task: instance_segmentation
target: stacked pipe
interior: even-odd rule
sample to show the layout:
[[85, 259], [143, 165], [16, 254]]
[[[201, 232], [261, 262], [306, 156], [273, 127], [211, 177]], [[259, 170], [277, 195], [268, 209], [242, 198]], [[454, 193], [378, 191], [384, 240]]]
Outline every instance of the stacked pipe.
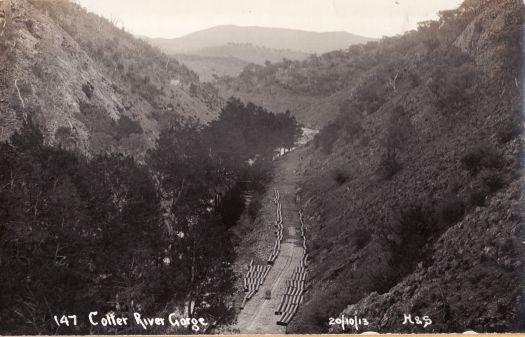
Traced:
[[247, 273], [244, 277], [243, 282], [244, 280], [244, 289], [246, 294], [241, 305], [241, 309], [245, 307], [246, 302], [252, 298], [259, 289], [260, 285], [261, 286], [270, 270], [270, 266], [264, 265], [253, 265], [253, 260], [249, 263], [249, 268]]
[[308, 255], [307, 251], [306, 236], [306, 227], [304, 223], [302, 210], [299, 210], [299, 216], [301, 227], [301, 236], [303, 240], [303, 256], [301, 262], [301, 266], [305, 267], [306, 269], [307, 265]]
[[306, 272], [308, 256], [307, 252], [306, 235], [306, 227], [304, 223], [302, 209], [299, 213], [301, 236], [303, 240], [303, 256], [301, 260], [301, 265], [295, 269], [291, 279], [287, 281], [288, 285], [286, 292], [282, 299], [280, 304], [275, 313], [276, 315], [281, 315], [277, 323], [279, 325], [288, 325], [298, 309], [299, 304], [303, 301], [304, 285], [306, 280], [307, 272]]
[[277, 257], [280, 251], [281, 245], [283, 238], [283, 228], [284, 230], [282, 215], [282, 204], [280, 201], [280, 197], [279, 193], [276, 189], [274, 192], [275, 193], [274, 202], [276, 205], [276, 221], [274, 225], [276, 228], [276, 240], [272, 252], [269, 257], [267, 261], [268, 264], [273, 264]]
[[281, 315], [277, 323], [279, 325], [288, 325], [291, 320], [297, 311], [299, 306], [303, 300], [304, 285], [306, 280], [307, 273], [306, 268], [302, 266], [297, 266], [294, 271], [291, 279], [287, 281], [288, 286], [286, 292], [283, 296], [282, 300], [275, 313], [277, 315]]

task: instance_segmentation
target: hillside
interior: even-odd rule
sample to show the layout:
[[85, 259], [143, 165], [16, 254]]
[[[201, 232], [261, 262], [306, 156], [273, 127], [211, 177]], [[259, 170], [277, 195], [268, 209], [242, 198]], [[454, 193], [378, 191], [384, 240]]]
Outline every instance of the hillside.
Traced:
[[209, 82], [213, 80], [217, 77], [226, 76], [238, 76], [247, 65], [251, 63], [263, 65], [267, 62], [279, 62], [284, 59], [299, 60], [306, 59], [309, 54], [288, 50], [284, 50], [261, 47], [246, 43], [239, 44], [229, 43], [225, 45], [205, 48], [190, 54], [174, 54], [173, 56], [183, 64], [198, 74], [201, 81]]
[[[231, 25], [213, 27], [175, 39], [143, 38], [148, 42], [170, 55], [174, 55], [184, 64], [197, 73], [202, 81], [211, 81], [217, 76], [238, 76], [248, 63], [263, 65], [267, 62], [280, 62], [284, 59], [291, 60], [303, 60], [313, 53], [322, 53], [333, 50], [346, 49], [348, 46], [374, 40], [344, 32], [331, 32], [321, 33], [279, 28], [255, 27], [243, 27]], [[242, 62], [247, 62], [243, 66]]]
[[[349, 97], [357, 86], [366, 86], [369, 80], [365, 77], [371, 67], [384, 65], [385, 71], [392, 71], [387, 64], [390, 56], [383, 49], [397, 39], [393, 38], [383, 38], [380, 50], [377, 42], [369, 42], [363, 45], [354, 45], [344, 50], [332, 51], [318, 56], [313, 55], [304, 60], [285, 60], [267, 65], [251, 65], [245, 68], [239, 76], [235, 77], [224, 76], [215, 83], [223, 97], [235, 96], [245, 101], [251, 101], [274, 111], [281, 111], [290, 110], [297, 117], [299, 121], [312, 128], [319, 128], [323, 126], [338, 114], [341, 103]], [[407, 36], [400, 38], [407, 40]]]
[[[522, 244], [524, 240], [521, 205], [524, 199], [519, 156], [521, 152], [523, 135], [521, 119], [522, 85], [521, 72], [523, 4], [515, 0], [493, 1], [468, 0], [457, 10], [441, 12], [439, 22], [423, 22], [417, 31], [396, 37], [303, 61], [245, 70], [239, 79], [231, 80], [236, 90], [243, 83], [253, 84], [247, 88], [266, 95], [275, 88], [284, 92], [272, 91], [276, 101], [284, 102], [292, 95], [303, 97], [317, 92], [321, 101], [339, 93], [341, 104], [328, 115], [335, 120], [326, 125], [303, 155], [302, 184], [299, 192], [300, 202], [305, 211], [311, 263], [305, 301], [286, 332], [295, 333], [342, 332], [341, 327], [328, 325], [330, 317], [359, 317], [369, 319], [370, 325], [359, 329], [383, 332], [501, 332], [523, 330], [523, 283]], [[431, 326], [403, 325], [403, 314], [421, 317], [427, 315], [433, 322]], [[350, 324], [343, 332], [357, 332]], [[294, 111], [299, 118], [310, 118]], [[277, 85], [263, 85], [277, 80]]]
[[222, 103], [214, 88], [199, 81], [197, 75], [174, 59], [163, 54], [146, 43], [117, 28], [109, 21], [88, 12], [76, 4], [67, 1], [25, 0], [13, 0], [1, 2], [0, 63], [0, 116], [1, 138], [6, 139], [28, 116], [43, 129], [46, 142], [68, 148], [77, 148], [86, 153], [121, 152], [141, 156], [145, 150], [151, 147], [162, 126], [182, 116], [193, 117], [208, 121], [216, 117]]
[[[396, 82], [403, 78], [413, 82], [419, 81], [418, 69], [413, 66], [403, 68], [406, 55], [404, 48], [408, 48], [413, 51], [410, 57], [420, 60], [437, 41], [434, 39], [454, 39], [448, 36], [432, 38], [432, 29], [438, 29], [442, 31], [458, 29], [457, 27], [426, 27], [432, 22], [423, 22], [419, 28], [402, 36], [383, 38], [380, 42], [374, 41], [363, 44], [353, 45], [343, 50], [338, 50], [319, 55], [313, 55], [305, 60], [286, 60], [268, 65], [249, 65], [238, 77], [224, 76], [215, 83], [223, 97], [235, 96], [244, 101], [250, 101], [274, 111], [284, 111], [289, 110], [297, 117], [299, 121], [312, 128], [321, 128], [337, 116], [344, 101], [359, 93], [367, 95], [375, 85], [384, 80], [383, 91], [373, 94], [378, 97], [369, 97], [370, 101], [376, 99], [376, 104], [380, 104], [387, 91], [395, 88]], [[458, 47], [465, 48], [469, 41], [465, 41]], [[470, 27], [471, 35], [478, 27]], [[451, 31], [450, 35], [458, 35], [457, 31]], [[446, 10], [442, 15], [449, 15]], [[368, 71], [374, 67], [376, 71]], [[416, 44], [413, 39], [418, 39]]]
[[249, 64], [248, 62], [231, 56], [225, 57], [213, 57], [185, 54], [178, 54], [173, 56], [180, 62], [196, 73], [199, 77], [200, 81], [209, 82], [213, 82], [217, 76], [230, 76], [234, 77], [239, 75], [242, 70]]

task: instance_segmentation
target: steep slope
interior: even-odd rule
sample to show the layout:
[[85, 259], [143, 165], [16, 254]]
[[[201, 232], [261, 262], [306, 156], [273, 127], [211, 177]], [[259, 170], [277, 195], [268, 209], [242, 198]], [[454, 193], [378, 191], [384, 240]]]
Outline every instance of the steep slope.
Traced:
[[176, 61], [114, 26], [107, 20], [90, 13], [76, 4], [67, 1], [23, 0], [8, 0], [0, 3], [2, 19], [0, 38], [0, 82], [0, 124], [3, 140], [18, 126], [23, 119], [30, 117], [41, 126], [48, 142], [71, 148], [78, 148], [87, 153], [118, 151], [139, 156], [151, 146], [161, 127], [182, 116], [193, 116], [205, 121], [213, 119], [222, 103], [211, 86], [200, 83], [196, 75]]
[[[309, 284], [306, 299], [287, 332], [315, 332], [342, 331], [340, 327], [329, 325], [329, 317], [365, 317], [371, 325], [359, 329], [386, 332], [459, 332], [470, 330], [491, 332], [523, 329], [523, 263], [522, 187], [520, 155], [523, 137], [522, 124], [521, 32], [524, 10], [522, 1], [493, 1], [467, 0], [458, 10], [442, 12], [439, 22], [426, 22], [415, 32], [363, 47], [361, 51], [340, 56], [349, 65], [359, 65], [358, 58], [370, 64], [353, 78], [341, 76], [327, 86], [325, 92], [329, 93], [345, 80], [358, 82], [347, 86], [348, 94], [336, 119], [322, 130], [304, 156], [303, 185], [299, 194], [306, 218], [311, 263]], [[421, 317], [427, 314], [434, 323], [429, 326], [403, 324], [404, 314]], [[344, 332], [357, 332], [351, 325], [347, 325]], [[309, 90], [306, 82], [301, 90]]]
[[223, 46], [229, 43], [244, 44], [250, 44], [273, 49], [288, 50], [305, 53], [322, 53], [333, 50], [342, 49], [354, 44], [362, 43], [372, 40], [368, 38], [344, 32], [330, 32], [322, 33], [280, 28], [261, 27], [251, 26], [246, 27], [231, 25], [222, 25], [192, 33], [182, 37], [173, 39], [152, 39], [152, 43], [156, 45], [169, 54], [188, 53], [194, 53], [206, 48]]

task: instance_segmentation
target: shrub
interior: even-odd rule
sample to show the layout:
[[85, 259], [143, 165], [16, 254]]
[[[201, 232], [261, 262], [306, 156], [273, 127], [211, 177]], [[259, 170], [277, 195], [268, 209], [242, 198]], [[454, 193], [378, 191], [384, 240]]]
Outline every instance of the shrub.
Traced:
[[429, 86], [430, 90], [436, 95], [436, 107], [445, 113], [450, 112], [454, 112], [463, 108], [472, 101], [476, 83], [477, 73], [476, 68], [468, 62], [455, 67], [448, 65], [441, 65], [436, 68], [432, 76], [432, 81]]
[[398, 105], [392, 112], [390, 117], [386, 126], [386, 134], [382, 140], [382, 144], [386, 151], [380, 163], [378, 170], [379, 172], [384, 178], [389, 179], [399, 171], [402, 167], [398, 159], [398, 153], [405, 145], [409, 137], [412, 130], [412, 125], [404, 108]]
[[371, 240], [372, 238], [372, 233], [370, 229], [368, 228], [357, 228], [357, 229], [353, 231], [351, 236], [353, 245], [356, 247], [356, 250], [359, 250], [366, 246]]
[[424, 202], [422, 203], [408, 204], [400, 210], [400, 213], [398, 221], [399, 223], [400, 235], [402, 242], [413, 241], [423, 241], [434, 233], [436, 229], [435, 225], [436, 221], [433, 213], [433, 207], [430, 202]]
[[482, 144], [472, 148], [462, 157], [461, 162], [462, 166], [473, 176], [477, 175], [483, 168], [501, 168], [501, 157], [499, 153], [491, 146], [486, 144]]
[[481, 172], [479, 176], [481, 180], [483, 185], [486, 187], [489, 192], [489, 193], [493, 193], [497, 191], [503, 187], [504, 183], [504, 181], [502, 175], [497, 172], [498, 171], [486, 169]]
[[132, 120], [127, 116], [125, 115], [121, 115], [121, 116], [117, 123], [116, 124], [116, 134], [115, 138], [119, 139], [127, 137], [134, 133], [139, 134], [143, 133], [143, 130], [139, 122]]
[[384, 179], [390, 180], [396, 173], [400, 171], [402, 167], [400, 163], [398, 161], [396, 157], [387, 154], [385, 155], [384, 155], [379, 165], [378, 172], [378, 174]]
[[444, 225], [454, 223], [458, 221], [463, 217], [465, 209], [465, 205], [463, 201], [455, 195], [450, 195], [444, 196], [438, 204], [436, 208], [436, 212], [439, 219], [440, 223]]
[[143, 98], [154, 107], [156, 107], [156, 97], [162, 94], [159, 90], [156, 85], [155, 85], [151, 83], [148, 84], [140, 87], [139, 89], [139, 93], [141, 96]]
[[496, 134], [498, 141], [503, 144], [508, 142], [520, 135], [523, 131], [523, 127], [520, 120], [516, 119], [517, 120], [509, 120], [504, 122], [500, 125], [499, 129]]
[[350, 176], [348, 172], [344, 169], [340, 168], [336, 169], [332, 172], [332, 179], [340, 186], [344, 184], [345, 182], [349, 180]]
[[248, 206], [247, 212], [249, 217], [252, 222], [256, 219], [260, 209], [261, 209], [262, 205], [262, 196], [259, 192], [255, 192]]
[[350, 100], [346, 100], [341, 103], [339, 108], [340, 120], [339, 122], [343, 124], [342, 128], [345, 134], [345, 138], [348, 140], [352, 140], [361, 134], [363, 130], [362, 125], [363, 115], [359, 108], [354, 105]]
[[423, 254], [425, 245], [430, 237], [436, 233], [438, 229], [436, 222], [434, 208], [430, 201], [419, 201], [407, 204], [402, 207], [399, 211], [396, 223], [397, 227], [396, 230], [399, 240], [392, 247], [392, 263], [398, 265], [397, 274], [400, 276], [411, 270], [417, 262], [419, 262]]
[[82, 90], [86, 96], [87, 98], [91, 99], [93, 95], [94, 90], [94, 86], [89, 82], [87, 82], [82, 85]]
[[331, 153], [334, 144], [337, 140], [339, 136], [339, 132], [341, 128], [341, 123], [333, 122], [324, 127], [314, 138], [314, 145], [317, 149], [320, 147], [323, 152], [327, 154]]
[[468, 192], [468, 203], [473, 206], [481, 206], [485, 205], [485, 201], [488, 196], [502, 188], [504, 185], [504, 180], [502, 175], [498, 171], [491, 169], [485, 169], [481, 171], [473, 185]]
[[468, 192], [468, 196], [467, 198], [469, 205], [474, 206], [484, 206], [487, 193], [482, 187], [473, 187], [475, 188], [471, 188]]

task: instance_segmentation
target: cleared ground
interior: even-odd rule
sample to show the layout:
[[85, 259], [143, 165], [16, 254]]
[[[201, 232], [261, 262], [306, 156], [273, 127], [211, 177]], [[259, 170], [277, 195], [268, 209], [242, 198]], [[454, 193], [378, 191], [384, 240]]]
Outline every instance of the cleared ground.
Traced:
[[[295, 201], [296, 190], [299, 179], [298, 172], [301, 156], [301, 148], [287, 154], [276, 162], [276, 168], [275, 177], [271, 187], [279, 190], [282, 206], [282, 212], [284, 231], [284, 235], [280, 253], [258, 293], [250, 300], [239, 314], [237, 323], [235, 327], [242, 334], [276, 334], [285, 333], [286, 327], [275, 324], [279, 317], [275, 312], [286, 290], [286, 280], [290, 279], [294, 268], [300, 265], [303, 251], [300, 234], [299, 209]], [[267, 289], [271, 289], [271, 299], [265, 299], [264, 295]], [[262, 219], [269, 223], [276, 221], [273, 213], [268, 219]]]

